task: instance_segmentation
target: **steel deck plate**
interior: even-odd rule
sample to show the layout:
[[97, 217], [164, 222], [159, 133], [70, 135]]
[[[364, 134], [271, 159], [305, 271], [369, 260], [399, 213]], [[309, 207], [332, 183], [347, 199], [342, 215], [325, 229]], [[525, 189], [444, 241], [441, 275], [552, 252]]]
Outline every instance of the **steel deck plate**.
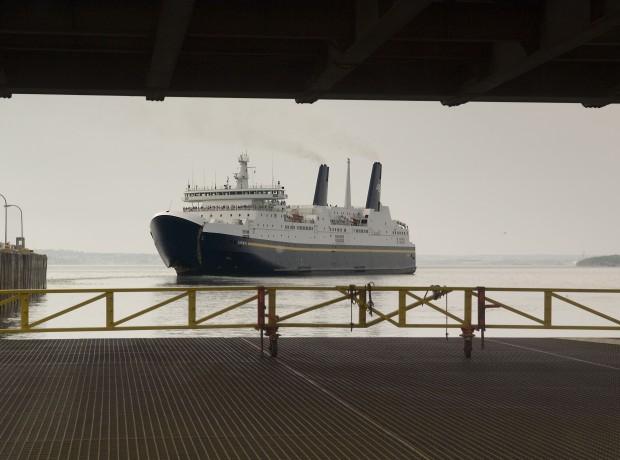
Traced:
[[472, 360], [463, 357], [461, 340], [386, 338], [280, 338], [280, 358], [260, 357], [256, 340], [238, 338], [171, 338], [151, 339], [0, 340], [0, 458], [151, 459], [178, 458], [582, 458], [620, 458], [620, 346], [553, 339], [489, 339], [483, 352], [476, 341]]

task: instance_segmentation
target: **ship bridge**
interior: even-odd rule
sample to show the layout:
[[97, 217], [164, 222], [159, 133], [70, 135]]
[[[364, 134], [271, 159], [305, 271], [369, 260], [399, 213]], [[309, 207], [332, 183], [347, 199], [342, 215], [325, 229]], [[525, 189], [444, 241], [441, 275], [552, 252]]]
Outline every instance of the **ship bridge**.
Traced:
[[234, 209], [245, 209], [271, 207], [275, 205], [284, 205], [287, 198], [284, 187], [278, 182], [269, 186], [249, 186], [248, 169], [254, 168], [248, 166], [249, 156], [245, 153], [238, 157], [239, 171], [234, 176], [236, 183], [236, 187], [232, 188], [228, 181], [222, 188], [212, 187], [201, 187], [188, 185], [183, 197], [184, 202], [192, 203], [191, 207], [183, 208], [187, 210]]
[[282, 200], [287, 198], [285, 191], [283, 186], [263, 188], [264, 187], [258, 187], [243, 189], [235, 189], [227, 188], [221, 189], [195, 186], [194, 188], [188, 188], [184, 193], [183, 200], [187, 202], [210, 202], [224, 200], [226, 201], [233, 200], [237, 201], [242, 200], [268, 200], [275, 199]]
[[305, 104], [321, 99], [404, 100], [438, 101], [451, 106], [471, 101], [514, 102], [571, 102], [597, 108], [620, 101], [620, 2], [613, 0], [434, 0], [320, 0], [284, 1], [131, 0], [116, 2], [3, 1], [0, 19], [0, 96], [9, 97], [14, 94], [64, 94], [145, 96], [150, 100], [162, 100], [166, 97], [212, 97], [289, 98]]

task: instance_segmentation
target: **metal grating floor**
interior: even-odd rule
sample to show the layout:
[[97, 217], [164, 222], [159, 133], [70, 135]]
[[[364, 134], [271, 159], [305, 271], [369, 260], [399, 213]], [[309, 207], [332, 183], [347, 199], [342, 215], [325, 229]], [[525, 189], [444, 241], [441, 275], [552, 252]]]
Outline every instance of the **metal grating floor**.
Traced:
[[487, 348], [482, 352], [475, 348], [472, 360], [464, 360], [460, 339], [356, 338], [280, 338], [280, 359], [261, 357], [256, 348], [257, 341], [238, 338], [166, 338], [148, 339], [0, 340], [0, 459], [61, 459], [281, 458], [620, 458], [620, 346], [552, 339], [515, 339], [487, 340]]

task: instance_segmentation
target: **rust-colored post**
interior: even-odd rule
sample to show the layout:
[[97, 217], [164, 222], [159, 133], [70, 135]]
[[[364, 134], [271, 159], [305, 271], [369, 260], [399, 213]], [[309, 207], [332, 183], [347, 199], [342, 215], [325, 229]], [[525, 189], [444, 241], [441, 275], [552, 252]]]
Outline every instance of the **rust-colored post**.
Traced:
[[552, 327], [552, 292], [549, 290], [544, 290], [544, 327]]
[[261, 357], [263, 354], [264, 349], [264, 345], [263, 338], [264, 340], [265, 318], [265, 288], [261, 285], [257, 290], [257, 328], [260, 332], [260, 343]]
[[25, 330], [29, 329], [29, 294], [19, 294], [20, 307], [21, 329]]
[[485, 315], [486, 311], [485, 312], [486, 306], [486, 295], [484, 287], [477, 287], [477, 291], [478, 323], [477, 328], [483, 331], [485, 330], [485, 323], [486, 319]]
[[462, 332], [461, 336], [464, 341], [464, 352], [466, 359], [471, 357], [474, 326], [472, 324], [472, 297], [473, 293], [471, 289], [466, 289], [464, 293], [464, 322], [461, 327]]
[[360, 289], [358, 297], [358, 308], [359, 312], [358, 317], [358, 326], [364, 328], [366, 327], [366, 312], [367, 308], [366, 299], [366, 289]]
[[267, 333], [269, 337], [269, 345], [270, 355], [275, 358], [278, 353], [278, 338], [279, 336], [277, 332], [278, 328], [277, 324], [278, 318], [276, 314], [276, 288], [269, 288], [268, 311], [268, 320]]
[[257, 290], [257, 329], [263, 330], [265, 325], [265, 288], [261, 285]]
[[406, 292], [403, 288], [399, 290], [398, 314], [398, 323], [399, 327], [406, 327]]
[[188, 290], [188, 327], [192, 328], [196, 326], [196, 290]]
[[276, 292], [275, 288], [269, 288], [268, 311], [268, 326], [270, 330], [275, 330], [277, 326], [276, 307]]
[[106, 328], [110, 329], [114, 327], [114, 308], [113, 291], [107, 291], [105, 296], [106, 302]]
[[486, 292], [484, 287], [477, 287], [478, 310], [478, 322], [477, 329], [481, 331], [481, 336], [480, 334], [481, 342], [481, 349], [484, 349], [484, 337], [486, 325]]

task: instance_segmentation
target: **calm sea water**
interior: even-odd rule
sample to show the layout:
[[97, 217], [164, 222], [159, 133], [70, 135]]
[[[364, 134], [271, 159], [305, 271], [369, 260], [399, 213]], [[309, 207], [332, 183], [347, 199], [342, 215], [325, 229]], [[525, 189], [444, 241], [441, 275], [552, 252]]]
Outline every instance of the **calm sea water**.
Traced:
[[[207, 277], [178, 281], [173, 271], [157, 266], [81, 266], [53, 265], [48, 268], [48, 288], [93, 288], [176, 287], [191, 284], [218, 286], [245, 285], [281, 285], [326, 286], [373, 283], [377, 286], [426, 286], [434, 284], [454, 286], [584, 288], [603, 288], [620, 289], [620, 268], [600, 268], [513, 266], [458, 266], [420, 267], [416, 275], [327, 277], [249, 278], [219, 278]], [[14, 335], [9, 338], [152, 337], [169, 335], [182, 336], [254, 336], [258, 333], [251, 329], [212, 330], [130, 331], [28, 334]], [[445, 336], [445, 329], [400, 329], [384, 323], [367, 329], [351, 331], [347, 328], [280, 329], [283, 336]], [[101, 300], [46, 323], [46, 327], [89, 326], [102, 326], [105, 321], [105, 302]], [[131, 321], [126, 325], [181, 324], [187, 321], [187, 299], [182, 299]], [[124, 293], [115, 295], [115, 314], [117, 319], [159, 302], [175, 294], [166, 293]], [[87, 299], [93, 294], [51, 294], [34, 301], [31, 311], [31, 322]], [[290, 311], [338, 297], [334, 292], [283, 292], [278, 294], [278, 314], [283, 315]], [[617, 331], [559, 331], [497, 330], [487, 330], [488, 337], [513, 336], [620, 337]], [[252, 294], [229, 292], [211, 292], [198, 294], [197, 305], [199, 317], [237, 302]], [[607, 325], [606, 321], [565, 303], [554, 300], [554, 321], [558, 324], [578, 324]], [[543, 294], [519, 293], [496, 293], [493, 298], [542, 318]], [[570, 294], [570, 298], [616, 317], [620, 317], [620, 294]], [[331, 322], [348, 323], [351, 315], [350, 303], [345, 301], [299, 317], [298, 322]], [[213, 320], [219, 323], [252, 323], [256, 321], [256, 303], [252, 302]], [[425, 305], [409, 311], [409, 322], [430, 323], [445, 323], [445, 317]], [[487, 312], [487, 324], [496, 323], [527, 324], [528, 320], [503, 310], [496, 309]], [[398, 303], [397, 294], [375, 292], [372, 297], [376, 307], [383, 312], [395, 311]], [[435, 303], [462, 318], [462, 294], [453, 293]], [[448, 329], [449, 337], [458, 337], [459, 329]], [[9, 324], [16, 324], [18, 319], [16, 315], [8, 319]]]

